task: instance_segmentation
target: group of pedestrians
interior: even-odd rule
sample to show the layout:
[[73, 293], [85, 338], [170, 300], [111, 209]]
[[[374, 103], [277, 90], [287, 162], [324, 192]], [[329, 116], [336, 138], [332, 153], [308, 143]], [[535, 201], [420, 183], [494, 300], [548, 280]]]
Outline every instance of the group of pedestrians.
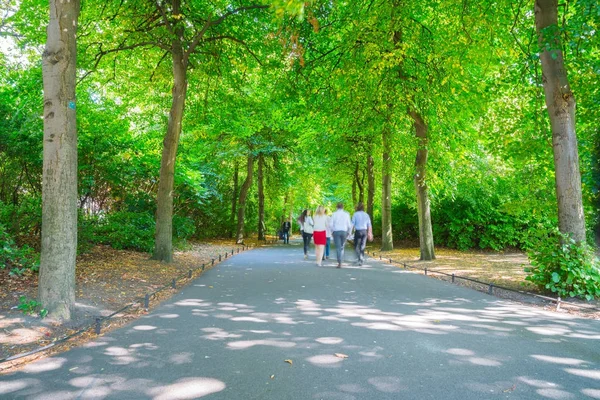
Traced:
[[[372, 241], [372, 225], [369, 215], [365, 212], [363, 203], [358, 203], [355, 213], [351, 218], [349, 213], [344, 210], [343, 202], [337, 203], [336, 211], [330, 216], [327, 210], [322, 205], [318, 206], [313, 217], [310, 210], [305, 209], [297, 220], [300, 227], [304, 245], [304, 258], [307, 260], [310, 242], [314, 238], [316, 260], [317, 266], [322, 266], [322, 259], [329, 259], [330, 245], [332, 238], [336, 248], [337, 268], [341, 268], [344, 255], [345, 244], [354, 229], [354, 245], [360, 266], [364, 261], [364, 253], [367, 240]], [[282, 227], [284, 234], [284, 243], [289, 243], [289, 233], [291, 226], [287, 220]]]

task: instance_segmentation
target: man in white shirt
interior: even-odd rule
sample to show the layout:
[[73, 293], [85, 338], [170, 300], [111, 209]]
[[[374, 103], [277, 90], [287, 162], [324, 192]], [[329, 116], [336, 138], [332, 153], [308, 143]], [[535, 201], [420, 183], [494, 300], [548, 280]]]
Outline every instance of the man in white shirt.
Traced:
[[332, 214], [330, 225], [336, 249], [338, 265], [337, 268], [341, 268], [342, 262], [344, 255], [344, 249], [345, 243], [352, 230], [352, 225], [349, 213], [343, 210], [343, 203], [339, 202], [337, 205], [337, 210]]

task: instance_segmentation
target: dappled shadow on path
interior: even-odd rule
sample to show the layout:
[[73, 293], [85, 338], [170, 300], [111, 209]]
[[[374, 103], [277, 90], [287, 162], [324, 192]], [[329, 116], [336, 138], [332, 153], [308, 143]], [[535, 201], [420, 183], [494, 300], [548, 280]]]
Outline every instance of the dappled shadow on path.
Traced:
[[[371, 265], [344, 270], [334, 278], [323, 278], [323, 282], [335, 282], [302, 296], [291, 289], [253, 292], [240, 286], [217, 292], [209, 285], [198, 285], [194, 297], [182, 297], [120, 331], [101, 338], [79, 349], [29, 365], [21, 372], [0, 378], [0, 398], [116, 398], [188, 399], [205, 397], [225, 399], [390, 399], [406, 398], [475, 399], [500, 397], [561, 399], [600, 398], [600, 330], [597, 321], [579, 320], [566, 315], [542, 311], [477, 293], [474, 299], [461, 297], [448, 290], [435, 296], [424, 295], [417, 300], [398, 291], [369, 293], [361, 289], [367, 274], [386, 274], [385, 279], [398, 279], [402, 275]], [[336, 290], [337, 296], [321, 296], [323, 290]]]

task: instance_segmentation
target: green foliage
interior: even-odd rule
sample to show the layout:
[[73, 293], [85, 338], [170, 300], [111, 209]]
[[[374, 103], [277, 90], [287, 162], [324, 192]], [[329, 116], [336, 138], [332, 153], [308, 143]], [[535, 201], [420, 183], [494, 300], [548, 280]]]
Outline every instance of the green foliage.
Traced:
[[193, 219], [188, 217], [182, 217], [178, 215], [174, 215], [173, 220], [173, 229], [174, 237], [182, 240], [186, 240], [194, 236], [196, 232], [196, 228], [195, 223]]
[[[432, 213], [434, 236], [436, 244], [462, 250], [466, 250], [474, 248], [500, 250], [508, 248], [522, 248], [527, 245], [529, 236], [528, 226], [534, 221], [533, 217], [520, 213], [507, 213], [497, 202], [487, 197], [466, 198], [462, 196], [454, 199], [445, 199], [433, 207]], [[542, 218], [538, 223], [545, 224]]]
[[14, 240], [6, 230], [2, 224], [0, 224], [0, 268], [3, 269], [7, 267], [11, 268], [10, 275], [23, 275], [28, 270], [35, 272], [39, 270], [39, 256], [33, 249], [26, 245], [19, 247], [15, 244]]
[[[349, 209], [355, 166], [363, 173], [368, 154], [375, 158], [375, 230], [381, 223], [381, 129], [388, 122], [393, 128], [393, 233], [395, 240], [419, 239], [413, 179], [415, 147], [412, 123], [406, 116], [407, 107], [420, 109], [429, 124], [428, 176], [435, 244], [462, 249], [530, 247], [532, 226], [551, 226], [556, 207], [551, 136], [545, 110], [537, 48], [531, 4], [500, 1], [492, 14], [486, 2], [407, 2], [327, 2], [275, 0], [269, 9], [236, 13], [209, 31], [190, 59], [189, 85], [175, 172], [173, 237], [177, 238], [229, 236], [235, 163], [241, 164], [239, 185], [245, 177], [243, 160], [249, 152], [265, 154], [265, 199], [267, 231], [275, 232], [283, 218], [303, 207], [343, 200]], [[81, 74], [94, 70], [77, 84], [79, 221], [78, 246], [80, 253], [96, 243], [145, 251], [152, 250], [157, 181], [172, 84], [171, 58], [159, 48], [133, 46], [137, 43], [170, 43], [172, 35], [162, 22], [155, 3], [134, 1], [132, 6], [123, 8], [119, 2], [87, 3], [80, 21], [78, 64]], [[13, 241], [2, 252], [5, 262], [16, 274], [28, 270], [19, 260], [36, 256], [23, 245], [40, 248], [43, 98], [38, 47], [46, 41], [47, 1], [12, 1], [4, 28], [18, 35], [20, 41], [0, 58], [0, 114], [0, 233]], [[600, 86], [596, 84], [600, 67], [597, 1], [580, 0], [561, 8], [561, 28], [548, 27], [542, 49], [554, 50], [552, 35], [560, 33], [572, 87], [577, 96], [577, 126], [588, 223], [600, 225], [600, 131]], [[223, 0], [185, 2], [177, 19], [184, 27], [183, 41], [189, 46], [203, 18], [216, 18], [233, 5]], [[256, 176], [246, 204], [246, 235], [257, 232]], [[125, 52], [111, 52], [120, 45], [131, 49]], [[237, 40], [212, 40], [232, 36]]]
[[584, 297], [588, 300], [600, 297], [600, 263], [593, 250], [587, 243], [577, 243], [568, 235], [562, 234], [555, 229], [549, 232], [543, 232], [538, 235], [537, 240], [533, 241], [528, 251], [528, 256], [533, 267], [524, 269], [529, 274], [525, 279], [535, 284], [541, 289], [555, 293], [562, 297]]
[[396, 240], [418, 240], [418, 217], [416, 209], [410, 208], [407, 204], [401, 203], [394, 203], [392, 207], [393, 237]]
[[41, 222], [42, 218], [41, 211], [41, 197], [35, 196], [22, 197], [22, 200], [17, 204], [10, 203], [6, 204], [0, 202], [0, 222], [9, 233], [15, 240], [18, 245], [29, 245], [30, 247], [39, 248], [39, 244], [41, 237]]
[[47, 315], [48, 311], [46, 309], [42, 308], [42, 304], [37, 301], [33, 299], [29, 299], [25, 296], [19, 296], [19, 304], [17, 308], [22, 311], [23, 314], [28, 315], [34, 315], [36, 314], [43, 318]]
[[109, 245], [116, 249], [128, 249], [148, 252], [152, 251], [154, 244], [154, 231], [155, 223], [152, 215], [148, 213], [120, 212], [115, 212], [97, 219], [96, 225], [94, 229], [95, 237], [97, 242]]

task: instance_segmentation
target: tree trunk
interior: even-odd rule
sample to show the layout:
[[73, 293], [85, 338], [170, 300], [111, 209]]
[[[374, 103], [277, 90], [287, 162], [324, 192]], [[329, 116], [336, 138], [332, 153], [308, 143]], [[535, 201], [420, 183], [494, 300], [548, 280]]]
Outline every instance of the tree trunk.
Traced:
[[46, 46], [42, 58], [43, 64], [44, 115], [42, 236], [38, 296], [38, 300], [53, 318], [69, 321], [75, 300], [75, 277], [77, 242], [77, 138], [76, 115], [76, 36], [80, 4], [80, 0], [72, 0], [68, 2], [50, 0], [50, 17], [48, 25]]
[[241, 188], [239, 196], [238, 212], [237, 235], [236, 244], [243, 244], [244, 234], [244, 226], [245, 210], [247, 195], [252, 183], [253, 173], [253, 157], [250, 153], [247, 158], [247, 175], [245, 180]]
[[352, 182], [352, 197], [353, 209], [354, 209], [357, 203], [357, 177], [356, 179], [357, 174], [355, 173], [353, 173]]
[[176, 156], [182, 125], [187, 87], [187, 63], [184, 58], [182, 46], [178, 39], [174, 39], [172, 50], [174, 83], [172, 91], [172, 101], [167, 130], [163, 143], [163, 148], [161, 164], [157, 200], [155, 243], [153, 258], [168, 263], [172, 262], [172, 227], [174, 176]]
[[560, 35], [561, 31], [558, 25], [558, 9], [557, 0], [535, 0], [535, 16], [539, 47], [542, 49], [540, 54], [546, 103], [552, 129], [552, 136], [554, 156], [556, 193], [558, 204], [558, 212], [559, 228], [561, 232], [571, 234], [576, 241], [581, 242], [586, 240], [586, 231], [582, 200], [581, 179], [579, 167], [578, 149], [575, 125], [576, 102], [570, 88], [564, 62]]
[[238, 160], [235, 160], [234, 163], [233, 186], [233, 190], [231, 207], [231, 211], [229, 225], [229, 231], [228, 236], [232, 239], [234, 236], [235, 221], [235, 217], [237, 210], [237, 205], [238, 197], [237, 199], [239, 180], [239, 165]]
[[358, 202], [364, 203], [364, 173], [363, 171], [362, 178], [359, 176], [359, 164], [360, 163], [356, 162], [355, 174], [355, 178], [358, 188]]
[[391, 177], [392, 168], [391, 153], [391, 139], [392, 134], [388, 125], [386, 124], [382, 133], [383, 148], [382, 167], [382, 244], [381, 251], [388, 251], [393, 250], [392, 220], [391, 213], [391, 186], [392, 182]]
[[257, 185], [258, 189], [258, 240], [265, 240], [265, 224], [264, 217], [265, 219], [264, 202], [264, 197], [263, 174], [264, 160], [264, 156], [261, 152], [258, 157]]
[[427, 135], [428, 131], [428, 127], [420, 114], [415, 111], [410, 111], [409, 114], [413, 119], [418, 145], [417, 153], [415, 163], [415, 170], [414, 183], [416, 192], [419, 229], [420, 251], [420, 260], [431, 260], [435, 259], [434, 245], [430, 207], [430, 202], [428, 196], [428, 188], [426, 180], [428, 149], [428, 139]]
[[375, 187], [374, 164], [374, 160], [372, 154], [369, 154], [367, 161], [367, 180], [368, 184], [367, 197], [367, 212], [372, 220], [373, 218], [374, 197]]

